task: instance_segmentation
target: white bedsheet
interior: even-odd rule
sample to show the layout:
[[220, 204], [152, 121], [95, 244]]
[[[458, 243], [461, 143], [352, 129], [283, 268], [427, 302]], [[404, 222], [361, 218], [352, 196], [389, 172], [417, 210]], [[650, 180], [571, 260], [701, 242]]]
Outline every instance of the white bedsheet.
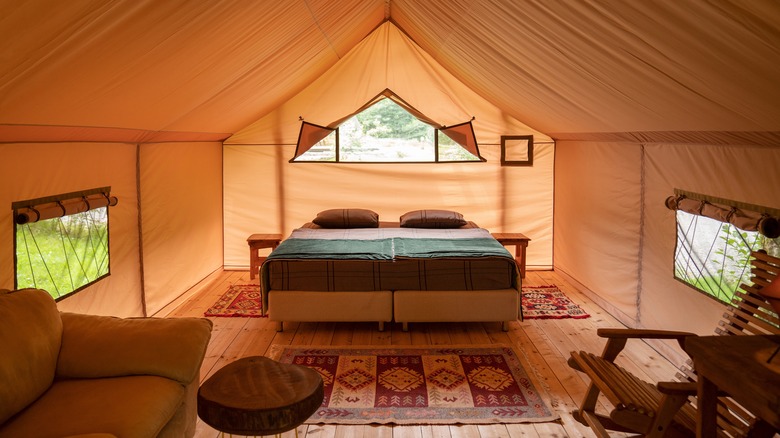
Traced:
[[442, 238], [440, 239], [492, 238], [489, 231], [481, 228], [445, 229], [407, 228], [402, 228], [361, 228], [339, 229], [326, 229], [298, 228], [292, 231], [290, 238], [305, 239], [337, 239], [360, 240], [368, 240], [390, 238]]

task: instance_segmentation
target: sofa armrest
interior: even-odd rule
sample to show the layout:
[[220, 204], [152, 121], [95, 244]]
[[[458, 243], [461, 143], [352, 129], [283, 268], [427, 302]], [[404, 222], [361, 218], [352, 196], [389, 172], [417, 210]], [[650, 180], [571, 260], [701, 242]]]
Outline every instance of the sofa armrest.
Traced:
[[63, 378], [94, 378], [130, 375], [153, 375], [165, 377], [187, 384], [199, 377], [199, 372], [211, 334], [212, 322], [204, 318], [121, 318], [61, 312], [63, 331], [61, 348], [58, 360], [56, 374]]

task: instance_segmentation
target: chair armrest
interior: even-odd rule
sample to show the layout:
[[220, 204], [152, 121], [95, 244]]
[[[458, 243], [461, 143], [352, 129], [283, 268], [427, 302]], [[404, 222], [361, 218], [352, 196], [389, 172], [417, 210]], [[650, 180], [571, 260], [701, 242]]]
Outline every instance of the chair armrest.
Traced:
[[[665, 381], [663, 382], [659, 382], [655, 385], [659, 391], [664, 394], [674, 395], [695, 396], [697, 395], [697, 382], [683, 382]], [[716, 395], [719, 397], [728, 397], [729, 395], [726, 391], [718, 390]]]
[[118, 438], [114, 435], [109, 433], [85, 433], [87, 434], [69, 435], [62, 438]]
[[56, 372], [58, 377], [69, 378], [94, 378], [133, 375], [154, 375], [170, 378], [186, 385], [199, 377], [199, 372], [211, 334], [212, 322], [204, 318], [121, 318], [61, 312], [63, 331], [62, 342]]
[[597, 329], [597, 336], [608, 338], [642, 338], [665, 339], [678, 339], [690, 336], [696, 336], [696, 334], [688, 332], [662, 330], [648, 329], [631, 329], [609, 328], [601, 328]]
[[612, 340], [620, 340], [624, 344], [626, 339], [672, 339], [677, 341], [680, 347], [684, 350], [685, 346], [685, 338], [692, 336], [698, 336], [694, 333], [688, 332], [664, 330], [650, 329], [631, 329], [601, 328], [597, 330], [597, 335]]
[[697, 384], [694, 382], [683, 382], [664, 381], [656, 383], [656, 386], [659, 391], [664, 394], [674, 395], [695, 396], [697, 393]]
[[676, 339], [681, 348], [684, 350], [684, 345], [685, 339], [689, 336], [695, 336], [695, 334], [686, 332], [645, 329], [600, 328], [597, 331], [597, 336], [608, 339], [601, 356], [612, 363], [625, 346], [628, 339]]

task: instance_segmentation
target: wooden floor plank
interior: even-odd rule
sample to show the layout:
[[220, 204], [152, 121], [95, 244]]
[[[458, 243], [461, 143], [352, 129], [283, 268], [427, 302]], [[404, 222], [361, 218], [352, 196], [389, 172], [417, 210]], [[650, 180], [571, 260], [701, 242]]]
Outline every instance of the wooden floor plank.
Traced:
[[[572, 349], [600, 352], [605, 342], [596, 335], [598, 327], [622, 327], [620, 323], [569, 283], [551, 271], [528, 271], [523, 286], [556, 285], [592, 316], [585, 319], [541, 320], [530, 319], [509, 323], [509, 331], [504, 332], [499, 323], [409, 323], [409, 331], [403, 331], [400, 323], [386, 323], [384, 331], [379, 333], [377, 323], [329, 322], [285, 322], [283, 331], [277, 332], [275, 322], [265, 318], [227, 318], [211, 317], [214, 327], [201, 371], [201, 381], [226, 364], [241, 357], [267, 355], [284, 345], [464, 345], [509, 344], [519, 351], [533, 380], [546, 395], [560, 420], [554, 422], [523, 424], [456, 425], [302, 425], [298, 429], [298, 438], [494, 438], [594, 436], [589, 429], [575, 421], [569, 413], [579, 402], [588, 382], [586, 377], [568, 367], [566, 361]], [[248, 271], [225, 271], [212, 277], [210, 284], [198, 285], [187, 299], [161, 316], [177, 317], [200, 316], [233, 284], [250, 284]], [[628, 368], [642, 373], [649, 379], [672, 376], [673, 365], [663, 359], [644, 342], [629, 342], [623, 360]], [[198, 419], [195, 437], [216, 438], [219, 433]], [[294, 431], [288, 431], [282, 437], [295, 437]]]
[[448, 324], [447, 327], [451, 343], [455, 345], [466, 344], [471, 344], [471, 339], [469, 333], [469, 327], [479, 323], [473, 323], [452, 324]]
[[413, 345], [431, 345], [431, 339], [429, 333], [429, 324], [425, 323], [414, 323], [409, 325], [410, 336]]
[[336, 425], [336, 431], [335, 438], [363, 438], [365, 426], [359, 425]]
[[394, 325], [389, 323], [385, 325], [384, 331], [373, 330], [371, 338], [370, 345], [388, 345], [392, 344], [392, 333], [395, 329]]
[[423, 438], [451, 438], [451, 435], [449, 426], [443, 425], [425, 425], [421, 427], [421, 433]]
[[[320, 438], [334, 438], [336, 433], [336, 425], [309, 425], [307, 431], [307, 436], [311, 438], [315, 437]], [[298, 436], [302, 438], [301, 434]]]
[[535, 428], [534, 424], [531, 423], [527, 424], [507, 424], [506, 427], [508, 435], [511, 438], [539, 437], [539, 435], [536, 428]]
[[320, 322], [317, 326], [312, 342], [313, 345], [331, 345], [335, 329], [336, 322]]
[[444, 323], [428, 323], [429, 329], [429, 335], [431, 344], [436, 345], [447, 345], [454, 344], [451, 339], [448, 328], [450, 324]]
[[401, 326], [394, 323], [391, 323], [386, 325], [393, 326], [391, 337], [391, 343], [394, 345], [411, 345], [412, 341], [411, 332], [402, 330]]
[[490, 344], [490, 339], [482, 323], [474, 323], [476, 324], [471, 324], [467, 327], [467, 331], [469, 335], [470, 343], [475, 344]]
[[392, 438], [395, 433], [395, 427], [391, 426], [368, 425], [364, 429], [364, 438]]
[[354, 324], [353, 333], [353, 345], [371, 345], [371, 341], [375, 331], [378, 331], [378, 325], [374, 323], [366, 322], [360, 322]]
[[393, 438], [422, 438], [422, 427], [418, 425], [397, 425], [392, 428]]

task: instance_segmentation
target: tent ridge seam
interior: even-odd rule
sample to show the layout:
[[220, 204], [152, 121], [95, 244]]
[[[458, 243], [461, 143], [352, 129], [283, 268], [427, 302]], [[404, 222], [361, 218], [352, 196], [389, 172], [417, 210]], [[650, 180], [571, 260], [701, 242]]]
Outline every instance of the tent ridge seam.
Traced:
[[636, 303], [636, 321], [640, 327], [642, 324], [642, 315], [641, 309], [643, 276], [642, 265], [643, 267], [644, 245], [645, 213], [646, 172], [645, 166], [646, 164], [645, 144], [640, 144], [640, 157], [639, 161], [640, 171], [640, 180], [639, 189], [640, 187], [639, 200], [640, 204], [639, 209], [639, 235], [637, 261], [637, 276]]
[[327, 43], [329, 48], [330, 48], [338, 59], [342, 59], [331, 40], [322, 27], [316, 17], [309, 4], [309, 0], [304, 0], [304, 4], [309, 12], [310, 15], [313, 21]]
[[136, 188], [137, 210], [138, 245], [140, 288], [140, 293], [142, 312], [142, 316], [147, 317], [148, 315], [146, 299], [145, 278], [144, 262], [143, 235], [142, 204], [141, 181], [141, 143], [136, 143]]

